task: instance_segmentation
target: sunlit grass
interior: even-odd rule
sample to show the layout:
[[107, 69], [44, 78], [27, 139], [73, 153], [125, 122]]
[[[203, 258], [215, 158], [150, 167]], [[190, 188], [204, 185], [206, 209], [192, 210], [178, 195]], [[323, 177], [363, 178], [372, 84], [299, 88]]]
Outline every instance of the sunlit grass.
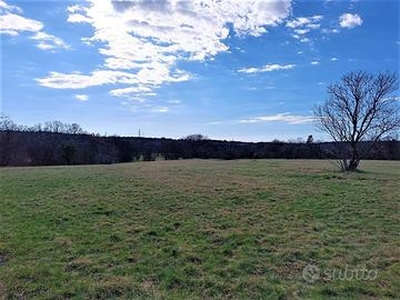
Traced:
[[[140, 299], [209, 299], [213, 298], [236, 299], [369, 299], [396, 298], [400, 293], [400, 162], [365, 161], [361, 167], [363, 172], [352, 174], [339, 173], [328, 161], [246, 160], [233, 161], [189, 160], [185, 161], [163, 161], [101, 166], [14, 168], [1, 168], [0, 233], [0, 295], [7, 299], [117, 298]], [[373, 281], [358, 280], [320, 279], [310, 284], [303, 279], [302, 271], [310, 263], [322, 270], [364, 268], [378, 271], [378, 277]]]

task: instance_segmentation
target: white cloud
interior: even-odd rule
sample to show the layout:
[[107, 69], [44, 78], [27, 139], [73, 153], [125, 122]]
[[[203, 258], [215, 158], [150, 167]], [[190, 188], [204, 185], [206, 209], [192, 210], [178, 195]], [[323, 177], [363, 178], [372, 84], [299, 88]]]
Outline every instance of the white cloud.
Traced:
[[362, 25], [363, 21], [359, 15], [358, 14], [354, 14], [346, 13], [339, 17], [341, 27], [350, 29], [358, 26]]
[[88, 101], [89, 98], [88, 95], [82, 94], [79, 94], [75, 95], [75, 98], [79, 101]]
[[[43, 28], [43, 24], [41, 22], [18, 15], [6, 10], [8, 6], [6, 6], [5, 13], [0, 16], [0, 32], [3, 34], [14, 35], [12, 36], [18, 35], [20, 31], [34, 32], [38, 32]], [[4, 13], [4, 11], [1, 12]]]
[[320, 62], [317, 60], [313, 61], [312, 60], [311, 65], [319, 65]]
[[301, 124], [308, 123], [313, 121], [313, 117], [312, 116], [308, 116], [294, 115], [288, 112], [286, 113], [281, 113], [274, 115], [261, 116], [248, 119], [244, 119], [239, 121], [241, 123], [250, 123], [271, 122], [284, 122], [286, 123], [295, 125], [296, 124]]
[[[231, 33], [240, 36], [259, 36], [267, 32], [267, 27], [279, 25], [289, 14], [291, 10], [291, 0], [257, 0], [243, 1], [227, 0], [206, 2], [198, 0], [186, 1], [165, 0], [161, 1], [130, 1], [88, 0], [86, 5], [73, 5], [66, 10], [69, 14], [68, 21], [72, 23], [87, 23], [93, 28], [93, 36], [82, 38], [82, 42], [98, 47], [99, 53], [104, 56], [104, 64], [101, 70], [94, 71], [86, 75], [78, 74], [64, 74], [52, 71], [48, 77], [37, 80], [43, 85], [55, 88], [74, 88], [111, 83], [112, 84], [128, 84], [111, 91], [112, 96], [127, 96], [138, 93], [143, 95], [143, 89], [154, 90], [164, 83], [190, 80], [193, 76], [184, 71], [177, 68], [177, 62], [183, 60], [194, 60], [201, 61], [212, 58], [219, 53], [230, 51], [225, 41]], [[130, 84], [119, 80], [115, 81], [112, 75], [109, 81], [97, 78], [95, 72], [108, 71], [129, 72]]]
[[[310, 29], [308, 30], [315, 29], [316, 29], [320, 27], [320, 22], [323, 18], [323, 17], [319, 15], [314, 15], [316, 16], [308, 17], [302, 17], [291, 20], [286, 23], [286, 27], [294, 29], [301, 28]], [[310, 31], [305, 32], [306, 33]]]
[[79, 73], [65, 74], [57, 72], [51, 72], [48, 78], [36, 79], [39, 84], [46, 87], [58, 89], [81, 89], [93, 86], [99, 86], [107, 84], [125, 83], [126, 84], [137, 84], [137, 78], [135, 74], [124, 72], [118, 71], [100, 70], [96, 70], [88, 75], [84, 75]]
[[298, 35], [303, 35], [310, 32], [310, 29], [295, 29], [294, 32]]
[[311, 39], [309, 38], [304, 37], [300, 39], [300, 42], [306, 43], [310, 43], [311, 41]]
[[323, 19], [323, 17], [319, 15], [314, 15], [316, 16], [306, 17], [300, 17], [286, 22], [286, 27], [292, 29], [294, 33], [293, 32], [292, 37], [298, 40], [303, 43], [311, 43], [311, 39], [305, 35], [309, 34], [312, 30], [314, 30], [319, 29], [321, 25], [322, 24], [320, 24]]
[[15, 12], [21, 14], [23, 13], [22, 9], [17, 6], [11, 5], [8, 4], [3, 1], [0, 0], [0, 13], [13, 12]]
[[82, 7], [79, 5], [73, 5], [68, 7], [67, 8], [67, 12], [73, 14], [82, 10]]
[[135, 87], [131, 87], [125, 88], [112, 90], [110, 93], [114, 95], [119, 96], [125, 94], [133, 93], [150, 92], [152, 91], [152, 89], [145, 86], [133, 86]]
[[36, 46], [40, 49], [45, 50], [53, 50], [59, 48], [68, 49], [69, 45], [67, 44], [61, 39], [55, 36], [43, 32], [44, 26], [42, 22], [24, 17], [22, 9], [16, 6], [9, 5], [3, 1], [0, 1], [0, 34], [4, 34], [14, 36], [18, 36], [20, 32], [30, 32], [35, 34], [29, 38], [38, 42]]
[[293, 64], [282, 65], [278, 64], [268, 64], [264, 66], [259, 68], [252, 67], [248, 68], [244, 68], [237, 71], [241, 73], [245, 73], [252, 74], [250, 73], [268, 72], [280, 70], [294, 69], [293, 68], [297, 65]]
[[37, 47], [43, 50], [53, 50], [59, 48], [65, 49], [69, 49], [71, 47], [61, 39], [55, 36], [48, 34], [44, 32], [38, 32], [33, 36], [32, 35], [31, 39], [38, 41]]
[[334, 57], [333, 57], [329, 60], [332, 61], [338, 61], [338, 58]]

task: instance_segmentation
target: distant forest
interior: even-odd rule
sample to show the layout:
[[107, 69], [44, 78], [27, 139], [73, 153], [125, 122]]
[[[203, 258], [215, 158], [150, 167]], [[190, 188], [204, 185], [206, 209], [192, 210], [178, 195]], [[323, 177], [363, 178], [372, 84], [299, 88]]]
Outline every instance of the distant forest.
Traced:
[[[106, 164], [139, 161], [152, 161], [158, 159], [170, 160], [195, 158], [210, 159], [266, 159], [270, 158], [299, 159], [335, 159], [334, 142], [314, 142], [312, 136], [308, 137], [306, 141], [286, 142], [275, 140], [271, 142], [257, 142], [259, 143], [212, 140], [200, 134], [194, 134], [181, 139], [133, 137], [105, 136], [87, 133], [77, 124], [65, 124], [58, 121], [48, 122], [30, 127], [15, 124], [9, 117], [2, 116], [0, 122], [0, 166], [70, 165], [77, 164]], [[400, 141], [394, 138], [386, 138], [376, 144], [365, 158], [369, 159], [392, 160], [400, 160]], [[368, 145], [369, 141], [363, 142]]]

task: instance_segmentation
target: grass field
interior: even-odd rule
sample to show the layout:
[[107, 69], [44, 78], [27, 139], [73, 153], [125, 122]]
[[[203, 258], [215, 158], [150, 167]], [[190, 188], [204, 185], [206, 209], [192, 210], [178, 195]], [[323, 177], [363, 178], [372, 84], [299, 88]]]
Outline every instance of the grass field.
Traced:
[[[248, 160], [231, 161], [190, 160], [186, 161], [165, 161], [96, 166], [1, 168], [0, 231], [0, 299], [128, 298], [133, 299], [392, 299], [400, 296], [400, 162], [362, 162], [361, 171], [355, 174], [340, 174], [328, 161]], [[364, 275], [356, 278], [355, 272], [361, 269]], [[314, 265], [314, 269], [305, 269], [306, 265]]]

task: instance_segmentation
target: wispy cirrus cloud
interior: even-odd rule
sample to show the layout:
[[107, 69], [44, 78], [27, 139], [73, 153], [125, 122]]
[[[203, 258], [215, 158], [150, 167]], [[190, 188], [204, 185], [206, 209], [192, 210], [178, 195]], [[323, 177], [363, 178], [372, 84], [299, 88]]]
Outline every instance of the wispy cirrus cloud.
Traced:
[[294, 64], [288, 64], [284, 65], [278, 64], [268, 64], [258, 68], [254, 67], [244, 68], [238, 70], [239, 73], [244, 73], [251, 74], [253, 73], [268, 72], [280, 70], [287, 70], [292, 69], [297, 66]]
[[357, 14], [345, 13], [346, 14], [342, 14], [339, 18], [340, 23], [340, 27], [345, 28], [351, 29], [358, 26], [361, 26], [363, 22], [362, 18]]
[[[98, 48], [98, 52], [104, 57], [104, 63], [101, 68], [86, 74], [51, 72], [48, 76], [37, 80], [41, 85], [51, 88], [82, 88], [87, 86], [111, 84], [118, 85], [115, 89], [110, 90], [110, 95], [138, 99], [150, 95], [163, 84], [190, 80], [194, 76], [176, 66], [179, 61], [204, 61], [212, 58], [216, 55], [230, 50], [225, 41], [231, 33], [240, 36], [259, 36], [267, 32], [268, 26], [277, 26], [290, 14], [291, 0], [275, 1], [256, 0], [246, 1], [223, 0], [225, 1], [206, 2], [198, 0], [190, 1], [174, 1], [170, 0], [154, 1], [132, 1], [88, 0], [83, 4], [68, 7], [68, 22], [76, 24], [89, 24], [93, 31], [93, 35], [82, 38], [82, 42]], [[126, 75], [116, 77], [110, 72], [122, 72]]]
[[314, 118], [311, 116], [294, 115], [294, 114], [287, 112], [285, 113], [280, 113], [273, 115], [269, 115], [261, 116], [245, 119], [240, 120], [239, 123], [252, 123], [271, 122], [282, 122], [287, 123], [292, 125], [308, 123], [312, 122]]

